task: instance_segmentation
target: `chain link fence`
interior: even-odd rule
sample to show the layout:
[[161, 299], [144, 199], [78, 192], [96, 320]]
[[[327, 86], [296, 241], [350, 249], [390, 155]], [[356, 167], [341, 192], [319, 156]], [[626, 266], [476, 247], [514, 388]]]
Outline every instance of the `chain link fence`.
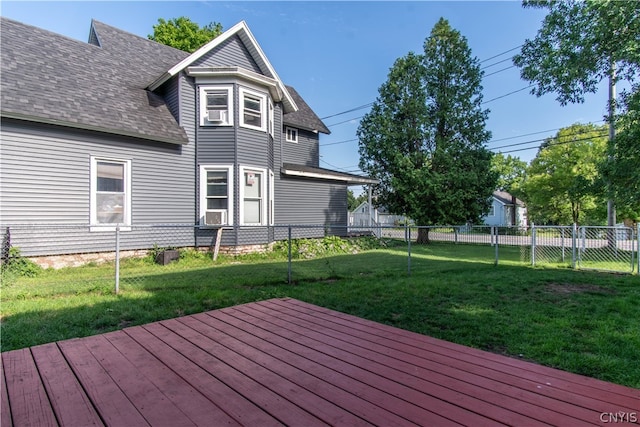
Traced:
[[[202, 282], [213, 285], [231, 280], [246, 286], [307, 281], [331, 281], [352, 277], [381, 277], [409, 274], [433, 266], [434, 260], [491, 263], [497, 265], [524, 265], [555, 266], [632, 273], [639, 270], [638, 252], [639, 240], [638, 229], [619, 227], [531, 227], [453, 226], [431, 227], [403, 226], [354, 227], [319, 225], [240, 226], [218, 229], [189, 224], [152, 224], [100, 229], [86, 225], [15, 225], [2, 227], [2, 280], [6, 283], [19, 279], [39, 286], [66, 280], [70, 290], [101, 288], [108, 292], [129, 286], [152, 290], [169, 284]], [[46, 274], [38, 274], [33, 262], [48, 269]]]

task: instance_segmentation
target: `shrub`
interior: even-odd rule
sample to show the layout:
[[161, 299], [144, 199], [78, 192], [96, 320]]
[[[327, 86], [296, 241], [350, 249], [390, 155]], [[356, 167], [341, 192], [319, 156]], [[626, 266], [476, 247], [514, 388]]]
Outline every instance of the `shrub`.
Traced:
[[24, 277], [35, 277], [42, 271], [42, 267], [22, 255], [18, 247], [9, 247], [8, 256], [6, 262], [2, 266], [2, 271], [3, 281], [12, 281], [11, 278]]

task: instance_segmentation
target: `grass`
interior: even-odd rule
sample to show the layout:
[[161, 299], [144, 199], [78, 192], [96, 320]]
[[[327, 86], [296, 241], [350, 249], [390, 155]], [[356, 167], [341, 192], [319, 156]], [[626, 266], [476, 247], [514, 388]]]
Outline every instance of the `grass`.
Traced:
[[390, 325], [470, 346], [531, 361], [640, 389], [640, 335], [637, 328], [640, 323], [640, 278], [636, 276], [525, 266], [520, 248], [500, 248], [500, 265], [494, 266], [494, 248], [484, 246], [440, 244], [436, 243], [427, 246], [413, 245], [410, 276], [405, 246], [392, 246], [382, 249], [296, 260], [292, 264], [292, 285], [287, 283], [288, 266], [285, 258], [260, 255], [237, 258], [223, 258], [213, 265], [209, 257], [188, 257], [168, 266], [153, 265], [143, 260], [123, 261], [120, 295], [113, 294], [113, 265], [104, 265], [42, 272], [37, 278], [24, 278], [2, 287], [1, 328], [2, 351], [70, 338], [97, 334], [129, 326], [270, 298], [287, 296]]

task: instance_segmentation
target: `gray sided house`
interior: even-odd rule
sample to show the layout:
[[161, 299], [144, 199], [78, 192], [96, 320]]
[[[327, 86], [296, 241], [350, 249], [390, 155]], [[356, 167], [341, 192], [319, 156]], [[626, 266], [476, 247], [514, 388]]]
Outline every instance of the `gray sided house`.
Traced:
[[[180, 245], [210, 246], [217, 229], [224, 228], [222, 245], [231, 247], [268, 243], [287, 234], [277, 224], [347, 225], [347, 185], [370, 183], [372, 179], [319, 168], [319, 133], [329, 134], [329, 130], [293, 88], [282, 82], [245, 23], [241, 22], [190, 55], [93, 20], [87, 44], [2, 17], [1, 71], [0, 222], [3, 232], [11, 226], [11, 241], [29, 256], [112, 251], [114, 230], [119, 226], [123, 249], [149, 249], [156, 241], [140, 226], [156, 224], [191, 224], [189, 240], [180, 239]], [[20, 230], [41, 225], [55, 226], [20, 235]]]

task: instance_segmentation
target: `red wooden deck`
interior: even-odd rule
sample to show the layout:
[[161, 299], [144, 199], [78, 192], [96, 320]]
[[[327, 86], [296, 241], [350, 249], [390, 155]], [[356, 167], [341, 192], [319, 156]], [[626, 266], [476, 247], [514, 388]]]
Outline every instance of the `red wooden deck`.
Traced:
[[93, 425], [136, 426], [247, 425], [252, 426], [381, 425], [385, 426], [510, 425], [522, 426], [549, 425], [568, 426], [610, 424], [614, 418], [638, 423], [640, 416], [640, 390], [633, 389], [446, 342], [289, 299], [273, 299], [130, 328], [101, 335], [70, 340], [2, 353], [1, 426]]

